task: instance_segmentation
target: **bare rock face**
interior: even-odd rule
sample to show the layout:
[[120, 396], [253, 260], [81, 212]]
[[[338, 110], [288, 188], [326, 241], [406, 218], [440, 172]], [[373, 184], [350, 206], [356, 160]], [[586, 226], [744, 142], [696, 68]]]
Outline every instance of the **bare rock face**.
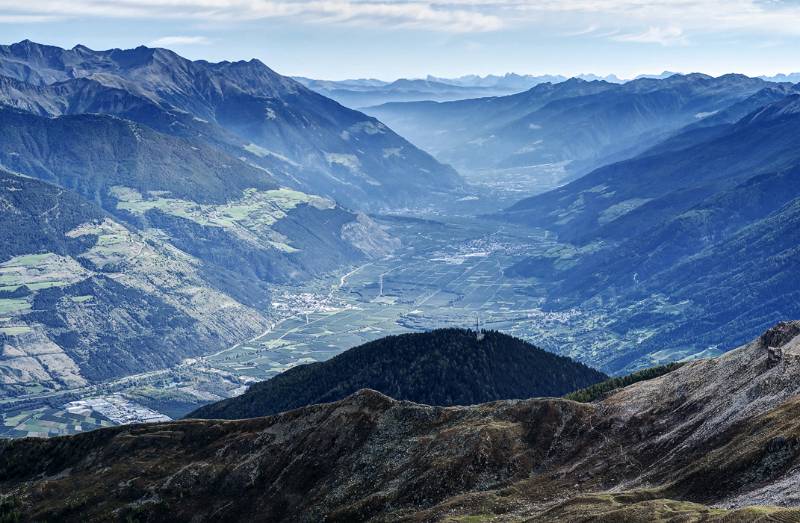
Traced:
[[800, 521], [800, 396], [800, 367], [793, 362], [800, 353], [800, 338], [784, 323], [764, 335], [783, 349], [785, 365], [769, 365], [762, 337], [719, 358], [691, 362], [663, 376], [631, 385], [596, 403], [584, 404], [555, 398], [503, 401], [464, 407], [433, 407], [395, 400], [367, 389], [335, 403], [311, 406], [270, 417], [235, 421], [198, 420], [112, 428], [66, 438], [18, 440], [0, 443], [0, 491], [6, 494], [1, 509], [24, 520], [75, 521], [135, 520], [140, 521], [421, 521], [451, 520], [470, 515], [486, 519], [549, 521], [748, 521], [769, 516], [777, 521]]

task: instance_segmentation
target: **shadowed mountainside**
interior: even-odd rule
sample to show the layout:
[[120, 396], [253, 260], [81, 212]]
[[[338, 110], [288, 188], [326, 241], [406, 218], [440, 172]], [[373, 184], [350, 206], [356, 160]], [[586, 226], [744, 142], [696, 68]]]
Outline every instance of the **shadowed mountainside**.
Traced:
[[[650, 334], [635, 347], [599, 358], [594, 363], [612, 371], [649, 364], [648, 354], [678, 347], [697, 353], [715, 345], [726, 347], [739, 345], [782, 317], [796, 317], [800, 312], [797, 306], [796, 252], [800, 202], [800, 95], [794, 93], [771, 102], [730, 123], [716, 125], [703, 131], [692, 127], [636, 158], [606, 166], [554, 191], [521, 201], [500, 215], [501, 219], [556, 231], [561, 248], [523, 260], [508, 270], [511, 275], [542, 277], [551, 286], [547, 307], [567, 308], [589, 303], [613, 303], [614, 330], [629, 333], [645, 325]], [[618, 312], [645, 299], [662, 299], [683, 309], [682, 317], [656, 313], [629, 318]]]

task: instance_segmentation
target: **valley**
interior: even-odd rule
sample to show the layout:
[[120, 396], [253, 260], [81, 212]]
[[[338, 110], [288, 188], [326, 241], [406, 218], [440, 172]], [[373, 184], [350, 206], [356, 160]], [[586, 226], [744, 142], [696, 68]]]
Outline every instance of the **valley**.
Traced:
[[[274, 285], [271, 289], [271, 304], [263, 314], [270, 319], [265, 333], [209, 355], [184, 359], [178, 366], [91, 385], [38, 394], [33, 390], [21, 397], [0, 399], [6, 437], [46, 432], [50, 435], [73, 432], [72, 417], [60, 425], [51, 419], [65, 416], [69, 403], [120, 394], [143, 407], [144, 416], [149, 416], [148, 407], [176, 417], [202, 404], [243, 392], [248, 384], [265, 379], [296, 365], [314, 361], [323, 361], [351, 347], [389, 334], [448, 326], [473, 326], [478, 315], [486, 326], [509, 328], [518, 336], [529, 337], [551, 323], [565, 324], [571, 314], [546, 315], [536, 308], [540, 298], [530, 294], [529, 282], [504, 278], [503, 269], [524, 254], [520, 241], [538, 242], [536, 234], [530, 236], [493, 223], [480, 228], [468, 222], [446, 224], [422, 219], [390, 218], [382, 222], [404, 245], [392, 255], [333, 272], [299, 285]], [[94, 411], [87, 418], [100, 414]]]
[[800, 3], [786, 0], [732, 2], [446, 2], [427, 0], [337, 0], [0, 2], [0, 145], [0, 523], [49, 522], [601, 523], [800, 522], [800, 85], [796, 65]]
[[0, 237], [6, 247], [0, 254], [0, 436], [56, 436], [108, 425], [180, 417], [202, 405], [241, 394], [251, 385], [303, 364], [328, 360], [345, 350], [390, 334], [477, 325], [506, 333], [616, 376], [674, 361], [719, 355], [781, 320], [798, 316], [797, 282], [791, 277], [800, 212], [796, 179], [798, 92], [795, 85], [739, 75], [679, 74], [620, 83], [580, 78], [540, 83], [516, 94], [442, 102], [391, 102], [356, 112], [255, 60], [213, 63], [154, 48], [98, 51], [42, 45], [27, 41], [0, 47], [0, 207]]
[[[91, 384], [80, 383], [61, 390], [29, 391], [21, 396], [0, 399], [2, 437], [68, 434], [121, 423], [152, 421], [160, 416], [178, 418], [203, 404], [243, 393], [250, 384], [267, 379], [296, 365], [326, 360], [349, 348], [392, 334], [450, 327], [474, 327], [477, 320], [482, 328], [497, 330], [529, 341], [543, 348], [600, 368], [623, 345], [629, 346], [656, 333], [654, 326], [619, 333], [613, 326], [620, 316], [633, 316], [642, 310], [661, 310], [680, 318], [685, 306], [670, 303], [665, 297], [653, 296], [624, 310], [589, 305], [549, 311], [542, 307], [548, 294], [546, 282], [532, 278], [508, 277], [503, 271], [534, 253], [548, 254], [564, 248], [547, 232], [489, 220], [439, 216], [424, 218], [382, 216], [374, 219], [402, 244], [393, 254], [331, 272], [301, 284], [271, 285], [269, 306], [260, 313], [267, 319], [264, 333], [209, 354], [189, 357], [170, 367]], [[692, 355], [663, 351], [652, 356], [650, 363], [657, 364]], [[127, 407], [115, 410], [106, 408], [109, 402]], [[720, 352], [712, 349], [703, 354], [712, 355]]]

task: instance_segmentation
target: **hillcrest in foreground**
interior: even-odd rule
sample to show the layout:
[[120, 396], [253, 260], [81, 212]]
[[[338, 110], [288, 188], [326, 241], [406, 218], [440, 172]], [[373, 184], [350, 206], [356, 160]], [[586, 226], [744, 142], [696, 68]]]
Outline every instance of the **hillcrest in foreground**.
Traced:
[[335, 403], [311, 406], [270, 417], [236, 421], [196, 420], [106, 429], [71, 437], [9, 441], [0, 443], [0, 490], [5, 493], [3, 510], [24, 520], [91, 521], [114, 519], [142, 521], [335, 521], [460, 520], [468, 514], [480, 521], [501, 517], [505, 521], [661, 521], [798, 521], [800, 508], [778, 508], [774, 505], [800, 506], [797, 484], [800, 479], [800, 321], [778, 325], [754, 341], [719, 358], [690, 362], [663, 376], [626, 387], [597, 402], [587, 404], [554, 398], [502, 401], [467, 407], [434, 407], [395, 400], [366, 389]]

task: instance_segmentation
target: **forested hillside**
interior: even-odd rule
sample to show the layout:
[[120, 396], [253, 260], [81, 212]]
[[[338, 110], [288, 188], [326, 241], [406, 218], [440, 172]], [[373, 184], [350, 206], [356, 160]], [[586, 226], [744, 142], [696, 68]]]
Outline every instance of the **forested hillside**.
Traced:
[[479, 341], [474, 331], [459, 329], [441, 329], [429, 332], [389, 336], [351, 349], [325, 362], [295, 367], [267, 381], [254, 385], [242, 396], [203, 407], [188, 416], [198, 418], [243, 418], [267, 415], [311, 404], [337, 401], [362, 388], [374, 389], [394, 398], [432, 405], [468, 405], [503, 399], [518, 399], [539, 396], [558, 396], [606, 379], [604, 374], [567, 358], [553, 355], [522, 340], [494, 331], [487, 331]]

